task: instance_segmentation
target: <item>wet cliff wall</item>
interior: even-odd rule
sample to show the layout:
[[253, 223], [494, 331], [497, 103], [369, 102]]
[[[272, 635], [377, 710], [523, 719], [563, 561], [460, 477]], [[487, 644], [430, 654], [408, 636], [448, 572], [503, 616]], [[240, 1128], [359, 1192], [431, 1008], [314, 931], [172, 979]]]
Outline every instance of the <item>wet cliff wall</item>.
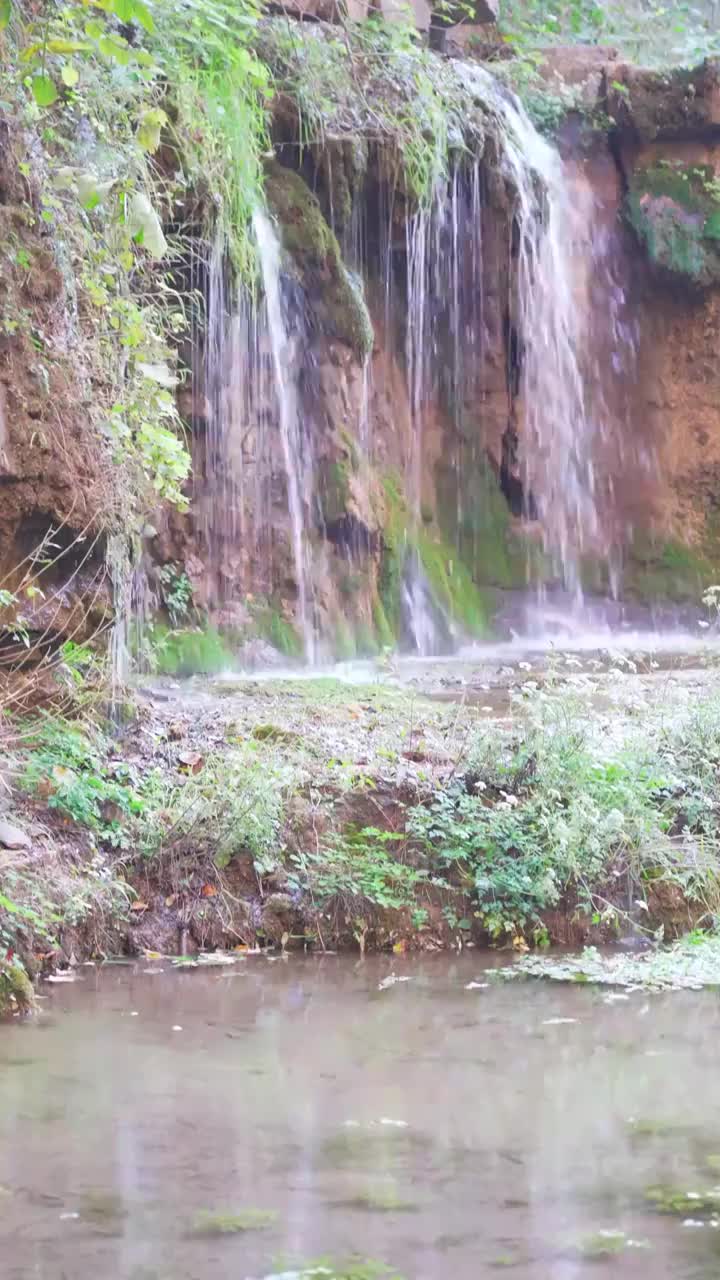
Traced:
[[[188, 301], [194, 329], [178, 339], [180, 385], [173, 389], [195, 464], [185, 490], [188, 515], [134, 506], [132, 537], [145, 547], [146, 607], [173, 627], [210, 621], [229, 633], [228, 646], [268, 657], [257, 636], [287, 655], [303, 651], [298, 619], [299, 575], [292, 518], [291, 485], [301, 508], [310, 613], [324, 653], [339, 657], [417, 643], [420, 613], [432, 648], [490, 632], [507, 590], [563, 582], [562, 564], [550, 552], [543, 522], [554, 493], [542, 483], [551, 468], [536, 430], [537, 407], [524, 374], [535, 334], [522, 307], [522, 180], [535, 227], [547, 222], [547, 193], [529, 155], [522, 174], [509, 162], [502, 87], [476, 62], [419, 52], [382, 33], [356, 41], [339, 27], [281, 19], [264, 23], [256, 48], [274, 76], [263, 187], [281, 251], [280, 277], [296, 406], [297, 455], [290, 468], [283, 444], [267, 318], [262, 319], [262, 290], [239, 286], [225, 244], [212, 234], [216, 193], [197, 171], [157, 198], [157, 229], [181, 242], [165, 281]], [[665, 76], [622, 65], [611, 51], [575, 52], [566, 60], [556, 50], [546, 69], [549, 101], [561, 104], [553, 121], [574, 209], [568, 274], [574, 314], [584, 317], [579, 370], [595, 389], [584, 406], [585, 477], [594, 508], [575, 557], [584, 588], [634, 601], [696, 600], [715, 575], [720, 427], [717, 393], [718, 89], [713, 64]], [[76, 293], [83, 254], [99, 252], [92, 210], [85, 217], [92, 239], [77, 242], [63, 273], [63, 227], [38, 156], [23, 174], [34, 132], [7, 124], [3, 143], [7, 169], [4, 352], [2, 566], [7, 590], [22, 592], [30, 634], [52, 644], [102, 633], [112, 620], [107, 552], [113, 534], [128, 528], [114, 442], [102, 428], [103, 416], [132, 373], [136, 398], [173, 388], [168, 341], [110, 363], [96, 358], [92, 290], [109, 288], [101, 269]], [[61, 544], [37, 584], [16, 571], [47, 537]], [[148, 294], [154, 270], [148, 248], [133, 241], [127, 248], [142, 269]], [[158, 151], [157, 169], [167, 178], [179, 155], [176, 140]], [[75, 188], [85, 172], [78, 163], [69, 176]]]

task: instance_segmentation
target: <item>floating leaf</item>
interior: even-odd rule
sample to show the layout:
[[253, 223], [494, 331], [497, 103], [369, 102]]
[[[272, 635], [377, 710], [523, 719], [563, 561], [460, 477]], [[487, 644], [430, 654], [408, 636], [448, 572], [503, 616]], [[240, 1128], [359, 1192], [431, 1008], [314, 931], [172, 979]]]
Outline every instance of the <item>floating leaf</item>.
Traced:
[[31, 84], [33, 95], [37, 104], [42, 107], [50, 106], [57, 100], [58, 94], [56, 86], [49, 76], [43, 74], [39, 74], [33, 77]]

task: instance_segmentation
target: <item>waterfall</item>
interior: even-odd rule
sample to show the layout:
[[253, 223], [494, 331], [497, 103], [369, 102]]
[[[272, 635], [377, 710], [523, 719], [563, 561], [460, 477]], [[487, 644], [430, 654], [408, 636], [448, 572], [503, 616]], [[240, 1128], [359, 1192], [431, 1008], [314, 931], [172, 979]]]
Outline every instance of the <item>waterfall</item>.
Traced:
[[[603, 527], [602, 503], [607, 485], [597, 473], [602, 447], [611, 448], [612, 426], [603, 381], [618, 378], [625, 360], [618, 331], [617, 296], [603, 250], [607, 248], [599, 226], [595, 197], [579, 166], [573, 171], [554, 146], [540, 136], [518, 102], [508, 96], [497, 98], [495, 105], [504, 126], [500, 165], [515, 191], [518, 242], [516, 327], [520, 346], [520, 397], [524, 428], [521, 446], [526, 500], [531, 500], [540, 523], [544, 545], [576, 601], [582, 599], [581, 563], [584, 553], [594, 552], [609, 558], [608, 529]], [[602, 369], [594, 349], [599, 345], [605, 354], [607, 365]]]
[[[623, 539], [612, 526], [612, 477], [622, 474], [619, 388], [628, 385], [634, 344], [609, 240], [581, 162], [569, 162], [537, 132], [518, 101], [479, 66], [464, 66], [475, 96], [486, 104], [492, 144], [479, 157], [456, 152], [426, 200], [419, 205], [385, 179], [355, 186], [343, 240], [349, 281], [375, 299], [376, 351], [354, 362], [349, 348], [326, 354], [322, 286], [282, 267], [281, 230], [260, 210], [253, 219], [260, 271], [260, 296], [231, 284], [223, 245], [212, 246], [202, 277], [207, 307], [203, 368], [206, 424], [196, 508], [215, 576], [213, 604], [233, 593], [257, 592], [270, 602], [283, 602], [291, 577], [296, 591], [295, 619], [307, 662], [317, 657], [316, 615], [334, 624], [350, 580], [366, 570], [357, 546], [369, 547], [378, 530], [351, 531], [367, 517], [351, 511], [347, 540], [321, 542], [314, 529], [322, 524], [321, 493], [315, 489], [321, 463], [364, 477], [352, 494], [382, 481], [382, 467], [403, 479], [406, 522], [401, 593], [403, 638], [419, 654], [439, 653], [461, 635], [444, 611], [456, 612], [458, 569], [484, 582], [481, 502], [472, 485], [510, 483], [513, 512], [529, 526], [536, 522], [553, 575], [578, 601], [586, 555], [607, 560]], [[347, 616], [367, 626], [368, 608], [363, 615], [350, 608]], [[404, 372], [405, 396], [397, 394], [397, 378]], [[442, 572], [428, 559], [443, 555]]]
[[313, 663], [315, 656], [314, 629], [310, 613], [311, 584], [306, 543], [305, 514], [303, 475], [307, 460], [302, 445], [299, 418], [297, 388], [293, 372], [296, 360], [284, 313], [280, 279], [281, 246], [273, 225], [265, 213], [256, 210], [253, 222], [257, 242], [267, 310], [269, 340], [271, 346], [282, 446], [285, 464], [292, 547], [298, 594], [297, 620], [303, 642], [306, 661]]

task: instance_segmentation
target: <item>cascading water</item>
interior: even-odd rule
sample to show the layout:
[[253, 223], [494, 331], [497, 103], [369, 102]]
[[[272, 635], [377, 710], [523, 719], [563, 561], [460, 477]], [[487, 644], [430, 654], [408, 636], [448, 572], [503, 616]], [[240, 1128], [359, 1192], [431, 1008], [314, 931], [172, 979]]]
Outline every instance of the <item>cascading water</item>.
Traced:
[[609, 242], [600, 224], [598, 204], [580, 166], [564, 162], [558, 150], [539, 135], [519, 103], [509, 97], [496, 98], [495, 106], [504, 125], [501, 164], [515, 191], [518, 244], [516, 326], [522, 346], [520, 388], [524, 426], [521, 448], [525, 492], [538, 515], [544, 546], [561, 574], [563, 585], [578, 602], [582, 599], [581, 562], [587, 552], [610, 559], [611, 530], [603, 508], [609, 486], [607, 456], [617, 446], [607, 384], [627, 381], [635, 351], [634, 334], [622, 315], [624, 299], [613, 276]]
[[[484, 69], [469, 64], [465, 70], [476, 97], [486, 103], [495, 159], [458, 157], [421, 207], [397, 197], [386, 180], [355, 190], [344, 246], [352, 288], [367, 287], [375, 301], [376, 354], [361, 359], [329, 413], [320, 401], [315, 415], [314, 360], [322, 359], [324, 331], [300, 276], [281, 278], [281, 242], [274, 225], [263, 211], [254, 216], [263, 297], [230, 296], [222, 246], [212, 251], [206, 287], [209, 311], [205, 350], [205, 526], [221, 579], [282, 599], [289, 575], [278, 552], [283, 500], [296, 594], [296, 619], [307, 661], [316, 658], [314, 590], [331, 561], [350, 580], [358, 575], [350, 543], [343, 547], [342, 521], [336, 522], [331, 550], [319, 549], [315, 533], [324, 519], [314, 456], [337, 476], [337, 441], [351, 436], [367, 475], [386, 464], [388, 440], [375, 435], [378, 397], [395, 410], [393, 370], [405, 368], [406, 404], [392, 419], [394, 467], [401, 456], [409, 524], [401, 590], [405, 640], [422, 655], [443, 651], [454, 635], [428, 578], [426, 555], [437, 532], [435, 467], [443, 471], [446, 515], [455, 496], [456, 514], [442, 530], [480, 582], [485, 578], [473, 524], [479, 500], [469, 486], [485, 465], [506, 467], [506, 450], [517, 448], [522, 482], [511, 472], [513, 511], [529, 525], [536, 521], [556, 578], [576, 601], [581, 595], [581, 564], [585, 554], [608, 557], [613, 543], [610, 492], [618, 445], [616, 388], [627, 381], [634, 344], [606, 235], [586, 176], [539, 135], [521, 107]], [[508, 197], [512, 205], [508, 304], [496, 292], [486, 298], [485, 225], [497, 239]], [[488, 349], [492, 357], [492, 450], [486, 434]], [[487, 212], [487, 177], [506, 192]], [[501, 415], [508, 384], [512, 403], [510, 419]], [[504, 385], [503, 340], [512, 366]], [[350, 367], [341, 360], [331, 353], [328, 368]], [[492, 278], [508, 281], [506, 268]], [[323, 578], [322, 613], [328, 599]], [[370, 546], [369, 532], [356, 545]]]
[[263, 211], [256, 211], [253, 221], [266, 300], [269, 342], [271, 346], [282, 446], [284, 456], [293, 553], [298, 595], [297, 620], [303, 640], [306, 661], [313, 663], [315, 656], [315, 635], [310, 611], [311, 585], [306, 541], [305, 518], [305, 502], [310, 496], [304, 481], [307, 477], [306, 462], [307, 456], [302, 446], [299, 418], [297, 388], [293, 374], [296, 362], [284, 315], [280, 277], [281, 246], [271, 221]]
[[303, 343], [300, 320], [291, 332], [281, 278], [281, 246], [271, 220], [259, 210], [253, 220], [263, 293], [257, 298], [245, 287], [229, 290], [224, 245], [215, 243], [205, 265], [206, 322], [203, 344], [202, 377], [195, 380], [203, 389], [205, 425], [196, 472], [200, 479], [195, 505], [211, 572], [206, 594], [233, 621], [239, 582], [242, 596], [259, 586], [268, 599], [273, 593], [273, 507], [278, 473], [284, 475], [293, 573], [297, 588], [296, 622], [307, 662], [315, 661], [315, 638], [312, 616], [312, 580], [307, 547], [306, 512], [312, 509], [312, 452], [301, 426], [297, 382], [302, 365]]

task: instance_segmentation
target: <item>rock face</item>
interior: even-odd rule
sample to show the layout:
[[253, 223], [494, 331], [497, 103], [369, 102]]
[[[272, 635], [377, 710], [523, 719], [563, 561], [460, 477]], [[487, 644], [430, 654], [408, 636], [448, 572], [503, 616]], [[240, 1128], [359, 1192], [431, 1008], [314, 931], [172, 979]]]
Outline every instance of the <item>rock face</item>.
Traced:
[[[450, 142], [463, 157], [451, 174], [443, 210], [417, 206], [410, 191], [405, 134], [380, 129], [366, 100], [360, 129], [349, 106], [345, 127], [305, 145], [302, 112], [288, 89], [275, 98], [273, 157], [267, 160], [267, 205], [282, 244], [281, 283], [289, 339], [283, 355], [295, 398], [297, 494], [311, 569], [310, 609], [329, 656], [371, 655], [402, 640], [419, 645], [419, 612], [439, 643], [486, 631], [496, 588], [523, 588], [529, 571], [554, 581], [537, 536], [537, 505], [522, 462], [531, 420], [521, 375], [529, 340], [517, 298], [519, 259], [517, 193], [491, 127], [471, 152], [454, 117]], [[569, 179], [589, 215], [568, 282], [589, 320], [583, 372], [601, 384], [594, 457], [602, 531], [595, 563], [582, 566], [591, 586], [608, 589], [607, 548], [627, 596], [697, 598], [718, 557], [720, 486], [720, 376], [716, 354], [720, 306], [720, 72], [715, 62], [674, 73], [655, 73], [620, 62], [613, 49], [553, 49], [540, 70], [550, 92], [564, 85], [574, 107], [559, 140]], [[60, 546], [22, 610], [32, 635], [83, 640], [109, 617], [109, 591], [104, 584], [105, 518], [114, 501], [90, 411], [101, 390], [85, 381], [79, 341], [51, 237], [42, 234], [7, 134], [0, 133], [0, 233], [7, 247], [0, 274], [8, 322], [0, 340], [0, 586], [22, 591], [27, 583], [16, 571], [47, 539]], [[204, 379], [180, 392], [179, 404], [192, 431], [196, 478], [189, 520], [158, 518], [151, 554], [184, 569], [197, 604], [227, 633], [250, 665], [299, 656], [296, 534], [267, 323], [252, 298], [235, 299], [226, 266], [215, 264], [216, 315], [209, 317]], [[456, 45], [488, 42], [494, 3], [479, 3], [472, 22], [452, 34]], [[297, 28], [317, 32], [336, 11], [302, 3]], [[464, 69], [479, 104], [491, 90], [472, 63]], [[14, 312], [31, 315], [32, 325], [14, 324]]]

